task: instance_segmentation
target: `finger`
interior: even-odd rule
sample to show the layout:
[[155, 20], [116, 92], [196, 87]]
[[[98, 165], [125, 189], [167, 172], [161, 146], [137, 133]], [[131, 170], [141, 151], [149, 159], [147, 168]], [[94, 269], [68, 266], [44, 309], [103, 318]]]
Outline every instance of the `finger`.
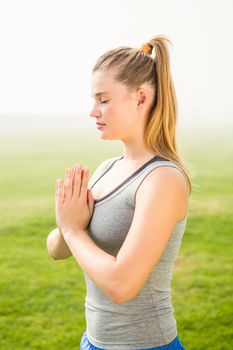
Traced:
[[66, 188], [68, 177], [68, 169], [70, 168], [66, 169], [64, 182], [63, 183], [63, 196], [65, 199], [66, 193]]
[[74, 169], [72, 168], [68, 168], [66, 179], [65, 192], [65, 198], [72, 198], [73, 190], [73, 177]]
[[80, 195], [80, 191], [82, 176], [82, 167], [83, 166], [79, 165], [75, 167], [74, 185], [74, 189], [73, 193], [77, 196], [79, 197]]
[[62, 181], [61, 179], [57, 179], [56, 182], [55, 192], [56, 196], [60, 196], [62, 193]]
[[88, 177], [89, 171], [85, 166], [83, 169], [83, 173], [81, 186], [80, 193], [80, 197], [83, 196], [85, 196], [86, 199], [87, 193], [88, 181]]
[[[63, 189], [63, 194], [64, 198], [66, 197], [67, 193], [67, 189], [69, 186], [70, 177], [69, 179], [70, 175], [71, 177], [70, 173], [72, 170], [72, 168], [67, 168], [66, 171], [65, 175], [65, 179], [63, 188], [64, 190]], [[73, 184], [72, 185], [73, 187]], [[73, 192], [73, 189], [72, 190]]]
[[61, 179], [57, 179], [55, 189], [55, 195], [56, 201], [60, 201], [62, 199], [63, 195], [63, 181]]

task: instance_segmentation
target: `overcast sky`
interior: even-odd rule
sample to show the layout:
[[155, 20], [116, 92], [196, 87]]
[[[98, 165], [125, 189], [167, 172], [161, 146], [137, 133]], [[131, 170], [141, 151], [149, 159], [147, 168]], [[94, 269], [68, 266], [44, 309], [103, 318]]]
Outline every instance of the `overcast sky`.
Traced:
[[232, 81], [233, 77], [232, 23], [233, 7], [233, 0], [119, 0], [115, 1], [105, 0], [92, 1], [56, 0], [0, 0], [0, 117], [4, 118], [10, 114], [34, 115], [39, 114], [53, 114], [76, 115], [86, 119], [93, 103], [90, 93], [91, 70], [97, 58], [107, 50], [120, 46], [128, 46], [139, 47], [154, 35], [163, 34], [169, 37], [173, 44], [170, 48], [172, 74], [178, 99], [180, 119], [189, 120], [232, 120], [233, 114]]

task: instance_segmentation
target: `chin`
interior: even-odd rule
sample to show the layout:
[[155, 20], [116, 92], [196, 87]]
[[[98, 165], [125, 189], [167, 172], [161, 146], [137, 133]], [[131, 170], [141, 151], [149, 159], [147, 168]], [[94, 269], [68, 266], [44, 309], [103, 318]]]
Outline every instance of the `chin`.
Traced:
[[108, 140], [115, 140], [117, 139], [110, 136], [102, 134], [100, 136], [101, 139]]
[[119, 140], [119, 138], [116, 138], [118, 137], [112, 135], [108, 135], [103, 133], [103, 134], [100, 135], [100, 138], [106, 140]]

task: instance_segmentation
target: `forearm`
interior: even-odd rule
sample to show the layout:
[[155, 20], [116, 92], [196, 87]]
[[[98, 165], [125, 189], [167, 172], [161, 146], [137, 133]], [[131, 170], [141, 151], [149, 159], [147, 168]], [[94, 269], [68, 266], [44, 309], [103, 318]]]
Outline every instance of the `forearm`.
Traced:
[[64, 239], [62, 234], [58, 228], [57, 228], [50, 232], [50, 233], [47, 238], [47, 247], [48, 251], [53, 258], [56, 259], [65, 259], [71, 256], [72, 254], [69, 248]]
[[114, 293], [116, 290], [116, 282], [114, 278], [115, 272], [116, 258], [98, 247], [85, 230], [80, 230], [77, 232], [68, 232], [63, 236], [72, 253], [74, 257], [81, 267], [85, 272], [103, 291], [106, 295], [112, 299], [114, 298]]

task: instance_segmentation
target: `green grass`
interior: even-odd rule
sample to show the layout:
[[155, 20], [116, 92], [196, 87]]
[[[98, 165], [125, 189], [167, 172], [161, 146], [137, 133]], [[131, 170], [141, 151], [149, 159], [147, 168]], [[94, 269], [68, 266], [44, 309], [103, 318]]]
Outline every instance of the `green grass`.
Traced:
[[[1, 295], [0, 312], [0, 349], [7, 350], [47, 349], [52, 350], [78, 350], [80, 338], [85, 329], [85, 282], [82, 270], [72, 256], [66, 260], [53, 260], [48, 254], [46, 247], [46, 239], [49, 232], [55, 227], [54, 204], [54, 192], [56, 179], [64, 176], [65, 168], [79, 162], [89, 167], [91, 174], [99, 163], [106, 158], [121, 154], [121, 144], [117, 141], [104, 141], [100, 139], [96, 130], [91, 130], [87, 134], [80, 130], [63, 128], [46, 130], [11, 130], [1, 135], [0, 211], [1, 215], [0, 230], [0, 291]], [[233, 188], [232, 184], [233, 172], [233, 143], [230, 137], [230, 129], [209, 133], [204, 130], [183, 130], [180, 139], [181, 154], [196, 175], [193, 179], [195, 185], [190, 200], [190, 212], [180, 251], [174, 267], [172, 286], [172, 299], [179, 333], [179, 337], [187, 350], [217, 350], [232, 349], [232, 268]]]

